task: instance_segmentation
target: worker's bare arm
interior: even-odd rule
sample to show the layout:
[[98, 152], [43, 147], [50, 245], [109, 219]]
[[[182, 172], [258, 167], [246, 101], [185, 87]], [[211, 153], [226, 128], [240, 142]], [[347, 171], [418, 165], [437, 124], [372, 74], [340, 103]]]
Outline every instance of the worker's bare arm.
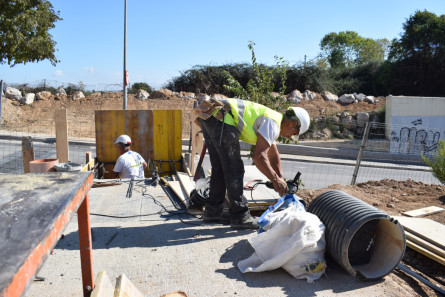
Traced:
[[272, 149], [272, 150], [276, 150], [275, 152], [271, 151], [271, 147], [267, 141], [260, 135], [258, 135], [258, 138], [252, 158], [256, 166], [273, 184], [276, 191], [281, 195], [286, 194], [288, 190], [287, 185], [282, 176], [280, 170], [276, 171], [271, 165], [269, 158], [269, 151], [272, 155], [277, 153], [276, 147]]

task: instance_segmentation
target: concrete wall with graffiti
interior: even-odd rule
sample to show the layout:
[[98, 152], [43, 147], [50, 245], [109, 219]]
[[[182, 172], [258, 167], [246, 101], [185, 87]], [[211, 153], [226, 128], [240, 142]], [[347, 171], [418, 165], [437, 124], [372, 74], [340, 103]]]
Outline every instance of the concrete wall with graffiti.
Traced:
[[419, 155], [419, 154], [430, 155], [436, 153], [440, 138], [445, 140], [445, 98], [419, 97], [388, 96], [386, 104], [386, 135], [390, 142], [390, 153], [414, 154]]

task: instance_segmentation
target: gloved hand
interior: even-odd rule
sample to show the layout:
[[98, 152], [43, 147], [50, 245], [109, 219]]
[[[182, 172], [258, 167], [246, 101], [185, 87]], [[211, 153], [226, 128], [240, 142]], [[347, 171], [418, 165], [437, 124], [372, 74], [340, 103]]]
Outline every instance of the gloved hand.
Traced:
[[272, 181], [275, 191], [279, 193], [280, 197], [281, 197], [287, 194], [289, 190], [287, 184], [284, 179], [285, 178], [279, 177], [278, 178], [273, 181]]

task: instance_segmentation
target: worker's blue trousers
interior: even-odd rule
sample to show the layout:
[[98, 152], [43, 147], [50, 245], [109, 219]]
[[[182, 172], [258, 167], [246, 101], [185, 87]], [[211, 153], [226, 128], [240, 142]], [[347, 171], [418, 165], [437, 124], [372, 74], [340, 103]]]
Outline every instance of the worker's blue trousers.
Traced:
[[244, 166], [240, 153], [240, 149], [239, 138], [240, 134], [234, 126], [227, 125], [212, 116], [206, 120], [200, 119], [200, 122], [206, 145], [209, 153], [212, 170], [210, 181], [210, 188], [209, 197], [206, 202], [206, 209], [211, 212], [218, 212], [222, 209], [225, 197], [226, 189], [229, 200], [230, 210], [229, 210], [231, 218], [235, 218], [242, 217], [249, 213], [247, 200], [243, 194], [243, 188]]

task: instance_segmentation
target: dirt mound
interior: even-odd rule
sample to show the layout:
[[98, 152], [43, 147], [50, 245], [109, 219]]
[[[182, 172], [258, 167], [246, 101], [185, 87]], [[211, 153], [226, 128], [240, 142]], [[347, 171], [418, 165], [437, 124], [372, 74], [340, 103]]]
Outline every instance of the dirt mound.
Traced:
[[[364, 183], [359, 183], [355, 185], [343, 185], [335, 184], [323, 189], [315, 190], [307, 190], [303, 189], [298, 192], [299, 196], [309, 203], [319, 195], [330, 190], [341, 190], [391, 215], [399, 215], [403, 212], [430, 206], [444, 207], [445, 201], [445, 185], [432, 185], [411, 180], [401, 181], [387, 179], [378, 181], [371, 181]], [[445, 211], [428, 216], [429, 219], [445, 224]]]

